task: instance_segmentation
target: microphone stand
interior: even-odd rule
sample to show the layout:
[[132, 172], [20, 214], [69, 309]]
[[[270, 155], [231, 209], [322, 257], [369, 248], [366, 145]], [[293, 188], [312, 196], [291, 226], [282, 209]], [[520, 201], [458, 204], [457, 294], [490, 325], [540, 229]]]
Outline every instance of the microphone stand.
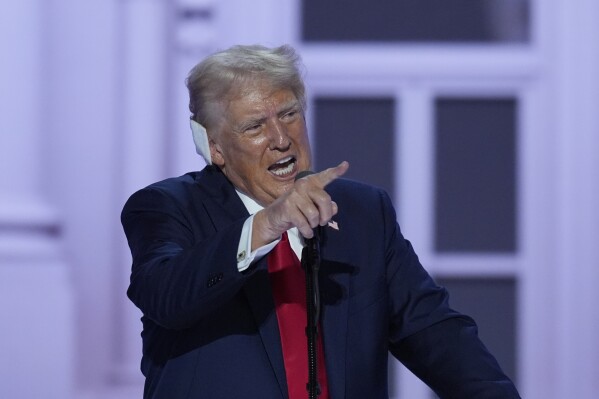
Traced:
[[306, 245], [302, 252], [302, 266], [305, 272], [306, 280], [307, 324], [306, 330], [308, 359], [308, 378], [307, 389], [309, 399], [317, 399], [321, 392], [318, 380], [317, 365], [317, 347], [318, 325], [320, 310], [320, 302], [318, 274], [320, 263], [320, 241], [319, 239], [320, 227], [314, 228], [314, 237], [306, 240]]

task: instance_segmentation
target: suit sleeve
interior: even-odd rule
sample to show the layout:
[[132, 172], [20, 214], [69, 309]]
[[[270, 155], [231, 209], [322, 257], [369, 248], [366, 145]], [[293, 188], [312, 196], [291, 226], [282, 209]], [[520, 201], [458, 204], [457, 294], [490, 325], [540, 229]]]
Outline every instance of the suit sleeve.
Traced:
[[241, 273], [237, 269], [236, 253], [245, 217], [235, 221], [217, 232], [208, 220], [204, 229], [199, 229], [190, 222], [187, 212], [178, 201], [165, 191], [154, 188], [146, 188], [135, 193], [127, 202], [120, 217], [131, 250], [133, 261], [128, 296], [144, 315], [160, 326], [170, 329], [181, 329], [189, 327], [233, 297], [241, 288], [252, 271]]
[[449, 308], [447, 290], [437, 285], [421, 265], [410, 243], [402, 235], [396, 221], [394, 210], [387, 195], [383, 193], [382, 198], [385, 216], [387, 277], [391, 318], [389, 335], [390, 349], [393, 355], [429, 386], [442, 398], [453, 399], [499, 399], [520, 398], [512, 382], [502, 371], [495, 359], [488, 351], [478, 337], [476, 325], [472, 319]]

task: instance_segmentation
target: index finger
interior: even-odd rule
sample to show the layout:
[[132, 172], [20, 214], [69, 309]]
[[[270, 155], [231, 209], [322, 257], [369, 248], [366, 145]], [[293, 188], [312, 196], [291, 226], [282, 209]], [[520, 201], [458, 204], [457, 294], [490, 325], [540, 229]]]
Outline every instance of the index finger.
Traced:
[[334, 167], [326, 169], [316, 174], [315, 175], [322, 188], [323, 188], [329, 184], [333, 181], [342, 176], [346, 173], [349, 167], [349, 163], [347, 161], [343, 161], [338, 165]]

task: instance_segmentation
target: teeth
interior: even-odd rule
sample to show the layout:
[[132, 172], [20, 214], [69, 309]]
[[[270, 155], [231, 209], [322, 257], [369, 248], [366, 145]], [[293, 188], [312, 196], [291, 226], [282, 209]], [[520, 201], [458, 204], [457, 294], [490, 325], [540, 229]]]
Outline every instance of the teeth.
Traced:
[[293, 157], [289, 156], [275, 163], [278, 164], [283, 164], [291, 160], [292, 158]]
[[[272, 170], [273, 173], [278, 176], [283, 176], [292, 172], [295, 164], [295, 162], [292, 162], [287, 166], [283, 168], [279, 169], [276, 169]], [[278, 165], [281, 162], [277, 162]]]

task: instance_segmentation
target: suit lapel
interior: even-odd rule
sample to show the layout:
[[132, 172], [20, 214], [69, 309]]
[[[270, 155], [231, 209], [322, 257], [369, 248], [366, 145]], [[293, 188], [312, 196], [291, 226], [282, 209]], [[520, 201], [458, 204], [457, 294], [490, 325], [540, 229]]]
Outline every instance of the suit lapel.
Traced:
[[254, 274], [244, 287], [244, 290], [256, 321], [263, 344], [280, 387], [282, 396], [288, 398], [288, 390], [285, 371], [278, 324], [272, 292], [266, 264], [266, 256], [253, 266], [261, 271]]
[[[243, 289], [254, 317], [264, 347], [280, 387], [283, 398], [287, 398], [288, 393], [277, 319], [266, 265], [265, 257], [252, 266], [256, 271], [248, 280]], [[204, 193], [207, 198], [203, 204], [216, 230], [221, 229], [234, 221], [249, 215], [243, 203], [235, 191], [234, 187], [216, 167], [208, 166], [198, 176], [196, 180], [199, 187]]]

